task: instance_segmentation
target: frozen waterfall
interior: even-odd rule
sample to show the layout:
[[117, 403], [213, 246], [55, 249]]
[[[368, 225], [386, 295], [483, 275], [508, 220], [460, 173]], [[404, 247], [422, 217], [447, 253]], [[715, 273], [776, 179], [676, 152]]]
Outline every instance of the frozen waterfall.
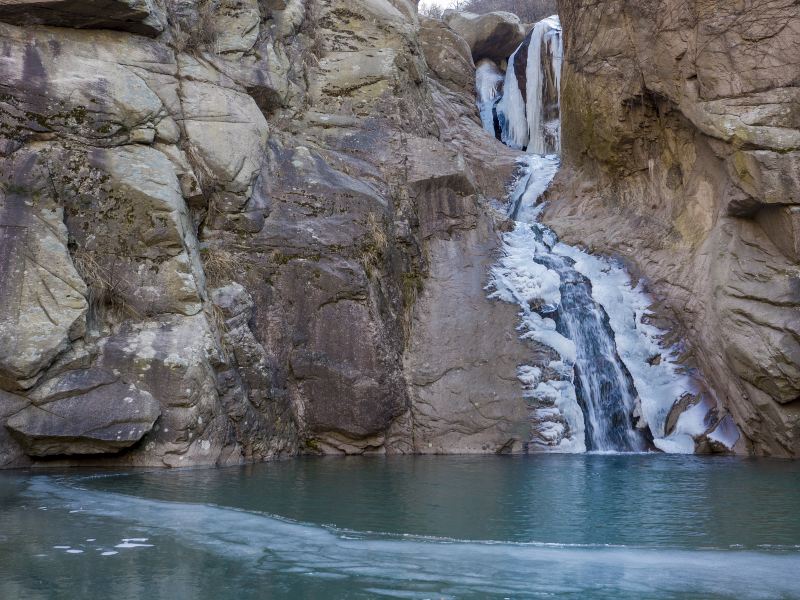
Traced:
[[[486, 129], [491, 133], [499, 128], [501, 141], [511, 147], [537, 154], [556, 154], [560, 152], [560, 81], [563, 52], [561, 27], [557, 16], [552, 16], [537, 23], [521, 45], [509, 59], [503, 85], [503, 94], [496, 107], [496, 126]], [[477, 77], [479, 88], [491, 67], [484, 64]]]
[[[532, 430], [529, 449], [563, 452], [637, 452], [658, 449], [668, 452], [693, 453], [696, 438], [706, 433], [713, 440], [725, 439], [729, 448], [736, 439], [729, 422], [711, 423], [713, 402], [699, 395], [692, 379], [678, 363], [676, 349], [662, 346], [665, 332], [652, 325], [648, 308], [652, 303], [640, 284], [631, 280], [623, 265], [559, 242], [553, 231], [537, 221], [543, 206], [541, 199], [558, 170], [560, 147], [560, 86], [562, 59], [561, 28], [557, 17], [550, 17], [538, 23], [509, 59], [504, 78], [493, 60], [479, 61], [476, 75], [477, 103], [485, 130], [512, 148], [528, 151], [519, 158], [519, 166], [508, 196], [508, 216], [516, 222], [512, 230], [503, 235], [502, 255], [491, 271], [488, 296], [519, 306], [519, 336], [538, 347], [533, 364], [519, 366], [518, 375], [529, 410]], [[685, 400], [682, 412], [672, 415], [680, 399]]]
[[504, 76], [494, 61], [490, 59], [483, 59], [476, 64], [476, 82], [477, 104], [484, 129], [493, 136], [499, 135], [499, 129], [495, 124], [496, 119], [495, 107], [500, 98]]

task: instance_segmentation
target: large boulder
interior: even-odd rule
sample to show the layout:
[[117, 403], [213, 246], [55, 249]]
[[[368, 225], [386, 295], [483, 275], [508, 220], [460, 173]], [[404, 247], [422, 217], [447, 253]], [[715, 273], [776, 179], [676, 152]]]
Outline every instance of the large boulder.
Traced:
[[422, 17], [420, 21], [420, 28], [419, 39], [428, 66], [436, 77], [449, 88], [457, 92], [474, 93], [475, 73], [475, 64], [472, 58], [471, 49], [464, 39], [439, 20]]
[[32, 25], [39, 24], [65, 27], [121, 30], [144, 35], [155, 36], [163, 32], [165, 19], [163, 13], [154, 0], [4, 0], [0, 5], [0, 20], [20, 25]]
[[100, 454], [117, 452], [134, 444], [150, 431], [161, 413], [159, 403], [148, 393], [122, 381], [109, 371], [97, 369], [67, 372], [54, 381], [46, 382], [34, 402], [9, 418], [6, 426], [20, 442], [28, 455], [38, 457], [65, 455]]
[[468, 43], [475, 61], [485, 58], [490, 58], [498, 62], [507, 59], [522, 42], [526, 33], [525, 27], [517, 16], [511, 13], [499, 11], [482, 14], [478, 14], [453, 10], [446, 10], [442, 18], [447, 25], [457, 33]]

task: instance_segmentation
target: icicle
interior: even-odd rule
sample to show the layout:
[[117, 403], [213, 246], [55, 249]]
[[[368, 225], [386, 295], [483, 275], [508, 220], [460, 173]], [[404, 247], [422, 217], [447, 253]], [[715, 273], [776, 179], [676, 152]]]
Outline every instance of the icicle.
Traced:
[[[526, 66], [526, 113], [528, 125], [528, 141], [527, 152], [537, 154], [560, 153], [560, 115], [558, 109], [560, 102], [560, 78], [562, 55], [561, 28], [558, 17], [552, 16], [537, 23], [531, 33]], [[548, 75], [553, 79], [555, 90], [547, 90], [546, 83]], [[544, 57], [550, 59], [545, 66], [543, 59], [543, 51]], [[547, 74], [542, 68], [546, 66], [551, 71]], [[555, 106], [549, 101], [555, 101]], [[551, 97], [555, 91], [555, 98]]]
[[483, 59], [477, 63], [476, 78], [477, 104], [484, 129], [493, 136], [496, 136], [494, 112], [494, 108], [501, 93], [504, 77], [497, 65], [492, 59]]
[[[503, 97], [497, 105], [498, 118], [501, 126], [501, 140], [510, 147], [542, 155], [560, 153], [560, 80], [563, 49], [560, 22], [556, 15], [538, 22], [529, 35], [527, 45], [524, 99], [515, 67], [523, 43], [509, 59], [503, 87]], [[479, 91], [479, 106], [482, 110], [482, 120], [484, 114]], [[486, 77], [479, 72], [478, 77]], [[491, 116], [487, 109], [486, 116]]]
[[502, 117], [501, 119], [502, 133], [501, 141], [510, 147], [520, 150], [524, 149], [528, 143], [529, 128], [527, 124], [525, 103], [522, 97], [514, 66], [519, 47], [509, 59], [503, 87], [503, 96], [497, 108]]

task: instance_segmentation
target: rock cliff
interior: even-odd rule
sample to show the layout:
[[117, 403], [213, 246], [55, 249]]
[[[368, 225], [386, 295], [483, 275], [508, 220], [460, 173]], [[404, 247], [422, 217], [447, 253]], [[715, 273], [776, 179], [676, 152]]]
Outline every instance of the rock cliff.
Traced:
[[735, 2], [651, 0], [595, 2], [584, 0], [562, 0], [560, 9], [566, 46], [562, 80], [562, 101], [564, 165], [553, 190], [545, 219], [565, 240], [622, 257], [639, 274], [645, 276], [659, 303], [659, 313], [673, 320], [685, 340], [687, 361], [698, 364], [721, 411], [729, 411], [745, 436], [738, 450], [778, 456], [800, 456], [800, 115], [800, 4], [795, 0], [759, 0]]
[[[525, 27], [511, 15], [447, 15], [447, 23], [420, 17], [411, 0], [5, 0], [0, 12], [0, 466], [40, 465], [171, 466], [230, 464], [306, 453], [515, 452], [531, 439], [531, 417], [516, 371], [538, 348], [518, 338], [516, 307], [486, 298], [489, 266], [496, 260], [505, 218], [497, 209], [519, 155], [484, 132], [475, 105], [475, 61], [500, 60], [524, 37]], [[800, 455], [800, 132], [800, 7], [796, 0], [755, 0], [745, 3], [563, 0], [561, 9], [566, 45], [561, 97], [565, 162], [544, 219], [568, 241], [621, 257], [648, 281], [662, 315], [686, 342], [685, 362], [699, 367], [719, 423], [730, 413], [745, 436], [737, 451], [786, 456]]]
[[409, 0], [107, 0], [94, 2], [9, 0], [0, 11], [0, 466], [39, 464], [161, 465], [228, 464], [306, 452], [486, 452], [519, 450], [529, 425], [515, 369], [529, 349], [516, 338], [514, 307], [487, 300], [484, 285], [499, 240], [490, 199], [502, 197], [515, 155], [483, 133], [474, 106], [474, 63], [465, 42], [440, 22], [421, 20]]

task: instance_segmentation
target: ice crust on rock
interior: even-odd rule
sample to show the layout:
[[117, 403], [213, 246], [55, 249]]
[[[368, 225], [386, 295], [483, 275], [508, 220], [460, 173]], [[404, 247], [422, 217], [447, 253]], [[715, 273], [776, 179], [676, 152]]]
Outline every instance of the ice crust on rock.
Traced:
[[[641, 283], [634, 284], [624, 267], [614, 260], [589, 254], [579, 249], [559, 242], [553, 232], [537, 222], [542, 206], [538, 201], [549, 185], [558, 168], [558, 158], [554, 156], [527, 155], [519, 159], [520, 171], [509, 193], [509, 213], [516, 219], [513, 229], [503, 235], [502, 254], [491, 271], [488, 297], [519, 305], [519, 334], [522, 339], [530, 339], [554, 350], [560, 358], [545, 369], [530, 365], [520, 366], [518, 373], [524, 396], [532, 406], [531, 416], [535, 431], [533, 443], [551, 451], [586, 452], [584, 415], [577, 398], [574, 382], [574, 367], [577, 356], [575, 343], [557, 331], [556, 321], [549, 316], [557, 311], [561, 303], [561, 279], [558, 273], [535, 260], [538, 255], [558, 255], [574, 260], [574, 269], [592, 283], [592, 299], [607, 313], [618, 355], [631, 377], [641, 405], [642, 419], [651, 430], [656, 447], [666, 452], [693, 453], [695, 449], [694, 439], [706, 431], [706, 418], [710, 407], [702, 401], [682, 414], [670, 436], [665, 435], [666, 420], [675, 402], [686, 394], [695, 394], [696, 390], [691, 378], [677, 363], [677, 349], [662, 347], [664, 332], [646, 320], [652, 302]], [[721, 432], [718, 436], [728, 441], [734, 437]], [[653, 356], [661, 356], [659, 361], [652, 361]]]
[[494, 120], [494, 108], [501, 93], [504, 77], [497, 65], [492, 59], [483, 59], [477, 63], [476, 74], [476, 82], [477, 104], [484, 129], [493, 137], [496, 136]]
[[[662, 342], [665, 332], [646, 321], [652, 301], [640, 282], [634, 284], [624, 267], [614, 260], [589, 254], [575, 247], [558, 242], [553, 251], [575, 261], [574, 268], [591, 281], [593, 299], [602, 306], [609, 318], [609, 323], [613, 331], [618, 353], [633, 380], [641, 402], [642, 414], [653, 435], [655, 446], [664, 451], [678, 453], [694, 453], [693, 436], [701, 435], [706, 427], [697, 423], [705, 419], [708, 409], [704, 403], [699, 404], [682, 414], [674, 431], [668, 438], [665, 434], [666, 419], [675, 402], [684, 395], [697, 393], [696, 387], [677, 362], [677, 348], [663, 347]], [[653, 356], [661, 356], [661, 361], [650, 361]]]

